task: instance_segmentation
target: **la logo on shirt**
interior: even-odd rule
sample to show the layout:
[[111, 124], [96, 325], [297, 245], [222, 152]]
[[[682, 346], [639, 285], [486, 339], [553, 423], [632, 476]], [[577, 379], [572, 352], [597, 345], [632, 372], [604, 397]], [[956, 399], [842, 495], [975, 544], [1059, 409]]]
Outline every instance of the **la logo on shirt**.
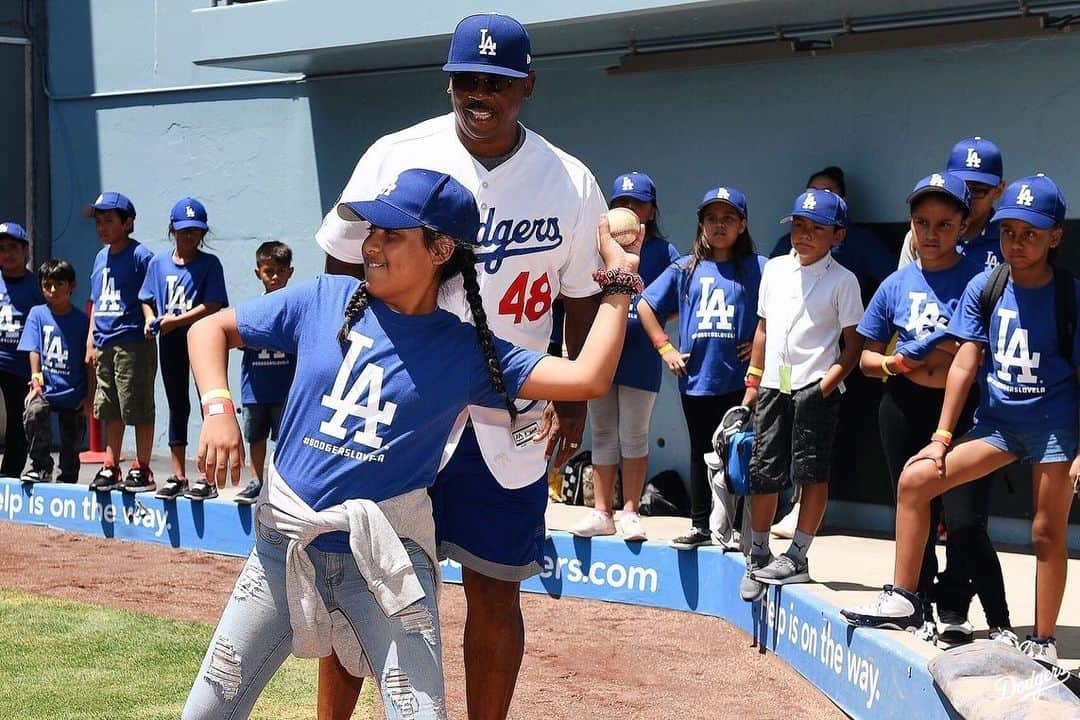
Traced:
[[1040, 379], [1032, 372], [1040, 367], [1040, 352], [1030, 352], [1028, 331], [1017, 324], [1018, 311], [1005, 308], [998, 308], [997, 312], [999, 323], [994, 353], [994, 361], [997, 367], [993, 376], [1002, 384], [1026, 392], [1041, 392], [1031, 386], [1038, 384]]
[[[382, 404], [381, 399], [384, 377], [384, 370], [375, 363], [365, 362], [357, 379], [349, 386], [349, 381], [362, 352], [375, 346], [373, 340], [353, 330], [349, 334], [349, 347], [339, 369], [329, 395], [322, 396], [321, 405], [334, 411], [331, 419], [320, 423], [319, 433], [344, 441], [348, 433], [344, 422], [350, 418], [363, 418], [363, 428], [353, 433], [353, 442], [375, 450], [382, 447], [383, 439], [377, 435], [380, 425], [388, 426], [392, 423], [397, 407], [395, 403], [389, 402]], [[366, 393], [366, 402], [361, 403], [361, 397]]]
[[100, 315], [123, 315], [123, 307], [121, 294], [116, 288], [115, 283], [115, 279], [111, 273], [109, 267], [106, 266], [102, 268], [102, 281], [101, 290], [95, 310], [95, 314]]
[[927, 302], [929, 296], [928, 292], [909, 291], [909, 298], [910, 302], [908, 320], [905, 329], [913, 332], [917, 339], [922, 339], [926, 337], [937, 328], [944, 328], [947, 324], [936, 301]]
[[172, 313], [179, 315], [191, 310], [193, 306], [193, 300], [186, 297], [186, 290], [183, 284], [179, 282], [179, 275], [166, 275], [167, 293], [167, 301], [165, 307], [165, 313]]
[[13, 337], [17, 343], [22, 327], [20, 320], [15, 317], [13, 304], [9, 295], [5, 293], [0, 293], [0, 330], [4, 335], [5, 339], [9, 339]]
[[43, 338], [42, 349], [42, 359], [45, 369], [62, 374], [68, 374], [69, 370], [68, 362], [69, 358], [68, 350], [64, 346], [62, 334], [55, 334], [56, 328], [52, 325], [42, 325]]
[[699, 320], [698, 331], [721, 331], [732, 332], [734, 327], [732, 322], [736, 309], [734, 305], [727, 304], [724, 289], [712, 287], [717, 279], [713, 277], [700, 277], [701, 296], [697, 312], [695, 313]]

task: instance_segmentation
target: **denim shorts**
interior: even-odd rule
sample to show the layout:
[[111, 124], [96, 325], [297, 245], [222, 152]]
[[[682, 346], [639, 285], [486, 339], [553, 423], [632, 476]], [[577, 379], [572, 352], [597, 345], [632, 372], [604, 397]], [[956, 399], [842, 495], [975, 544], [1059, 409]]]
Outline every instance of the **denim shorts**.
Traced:
[[242, 409], [242, 425], [244, 437], [249, 444], [264, 442], [269, 438], [277, 442], [284, 404], [256, 404], [244, 405]]
[[1065, 462], [1070, 462], [1076, 457], [1078, 441], [1076, 426], [1066, 426], [1051, 430], [1032, 430], [1022, 431], [992, 427], [977, 421], [975, 426], [963, 436], [963, 440], [981, 440], [999, 449], [1014, 455], [1022, 462], [1034, 464]]

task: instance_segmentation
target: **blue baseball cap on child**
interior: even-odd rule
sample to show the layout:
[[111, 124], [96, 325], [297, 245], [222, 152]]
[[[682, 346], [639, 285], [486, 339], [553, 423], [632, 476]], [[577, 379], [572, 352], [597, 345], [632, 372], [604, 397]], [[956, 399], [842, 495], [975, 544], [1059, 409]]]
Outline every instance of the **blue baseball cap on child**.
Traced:
[[1048, 229], [1063, 224], [1066, 216], [1066, 201], [1056, 183], [1044, 174], [1040, 173], [1036, 175], [1025, 177], [1011, 183], [1004, 191], [1002, 203], [992, 217], [992, 222], [1008, 219], [1020, 220], [1041, 229]]
[[933, 193], [944, 194], [951, 197], [962, 204], [970, 212], [970, 192], [964, 180], [958, 174], [946, 171], [941, 173], [934, 173], [920, 180], [912, 190], [907, 199], [909, 205], [922, 196]]
[[644, 173], [635, 171], [620, 175], [614, 179], [612, 194], [610, 198], [613, 202], [616, 198], [629, 197], [644, 202], [656, 202], [656, 190], [655, 185], [651, 178]]
[[387, 229], [401, 229], [428, 227], [462, 241], [475, 244], [480, 226], [479, 212], [473, 194], [450, 175], [425, 169], [410, 169], [403, 172], [373, 200], [340, 203], [337, 208], [338, 215], [348, 221], [365, 220], [375, 226]]
[[791, 222], [794, 217], [805, 217], [820, 225], [846, 227], [848, 222], [846, 202], [839, 196], [828, 190], [818, 190], [810, 189], [798, 196], [795, 201], [792, 213], [782, 218], [781, 223]]
[[6, 221], [0, 223], [0, 236], [6, 236], [28, 245], [29, 239], [27, 232], [20, 224], [14, 222]]
[[207, 212], [203, 204], [195, 198], [185, 197], [178, 201], [173, 207], [170, 214], [170, 223], [174, 231], [190, 228], [197, 228], [205, 231], [208, 230], [207, 217]]
[[452, 37], [447, 61], [442, 70], [448, 72], [467, 72], [484, 73], [519, 78], [527, 78], [531, 64], [531, 42], [526, 30], [515, 18], [494, 13], [470, 15], [458, 23]]
[[735, 188], [727, 187], [720, 187], [709, 190], [705, 193], [698, 206], [699, 212], [708, 205], [717, 202], [724, 202], [734, 207], [743, 219], [748, 219], [748, 207], [745, 195]]
[[950, 154], [946, 167], [947, 171], [956, 173], [964, 180], [995, 186], [1000, 183], [1003, 177], [1003, 159], [999, 149], [993, 142], [977, 136], [964, 139], [955, 144]]
[[124, 195], [118, 192], [103, 192], [90, 204], [84, 208], [84, 215], [88, 217], [93, 217], [96, 211], [119, 210], [125, 212], [131, 217], [135, 217], [136, 213], [135, 208], [131, 200]]

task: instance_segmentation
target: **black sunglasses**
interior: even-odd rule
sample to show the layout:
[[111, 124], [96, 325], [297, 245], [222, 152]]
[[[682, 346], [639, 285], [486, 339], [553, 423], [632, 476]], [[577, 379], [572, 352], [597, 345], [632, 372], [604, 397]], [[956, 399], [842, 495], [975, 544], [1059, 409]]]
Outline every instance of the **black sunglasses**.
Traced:
[[450, 73], [450, 80], [453, 91], [466, 93], [475, 92], [482, 90], [487, 93], [496, 94], [504, 92], [514, 84], [516, 78], [506, 76], [480, 73]]

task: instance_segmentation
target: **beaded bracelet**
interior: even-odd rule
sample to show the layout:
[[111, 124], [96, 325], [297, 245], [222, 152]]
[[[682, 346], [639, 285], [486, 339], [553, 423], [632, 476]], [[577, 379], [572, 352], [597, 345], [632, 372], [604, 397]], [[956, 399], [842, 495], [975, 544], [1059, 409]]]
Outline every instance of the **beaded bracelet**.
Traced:
[[613, 284], [627, 286], [631, 287], [634, 291], [632, 294], [641, 293], [644, 289], [644, 284], [640, 275], [619, 269], [609, 269], [605, 270], [597, 270], [593, 275], [593, 279], [602, 287], [606, 287]]
[[602, 286], [601, 297], [605, 297], [613, 295], [622, 295], [633, 296], [641, 292], [643, 288], [629, 284], [615, 283], [612, 283]]

